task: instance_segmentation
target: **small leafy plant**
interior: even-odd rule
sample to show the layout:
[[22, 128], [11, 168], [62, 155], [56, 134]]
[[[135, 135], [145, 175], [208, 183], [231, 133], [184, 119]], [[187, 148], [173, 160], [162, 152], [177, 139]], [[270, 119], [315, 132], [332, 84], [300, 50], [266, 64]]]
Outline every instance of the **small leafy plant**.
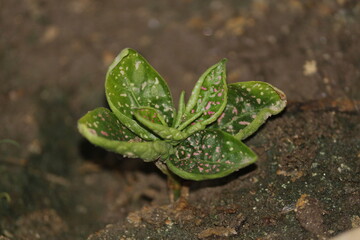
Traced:
[[107, 72], [105, 85], [106, 95], [111, 111], [106, 108], [98, 108], [89, 112], [78, 121], [78, 127], [81, 134], [94, 144], [131, 158], [142, 158], [145, 162], [155, 161], [158, 168], [168, 176], [173, 183], [178, 184], [177, 178], [174, 174], [182, 178], [196, 181], [223, 177], [246, 166], [255, 162], [257, 158], [256, 154], [241, 141], [253, 134], [265, 121], [268, 117], [282, 111], [286, 105], [286, 97], [283, 92], [267, 83], [255, 81], [227, 84], [226, 79], [225, 58], [205, 71], [196, 84], [187, 103], [185, 101], [185, 92], [181, 92], [178, 109], [175, 109], [170, 91], [165, 81], [141, 55], [132, 49], [124, 49], [114, 60]]

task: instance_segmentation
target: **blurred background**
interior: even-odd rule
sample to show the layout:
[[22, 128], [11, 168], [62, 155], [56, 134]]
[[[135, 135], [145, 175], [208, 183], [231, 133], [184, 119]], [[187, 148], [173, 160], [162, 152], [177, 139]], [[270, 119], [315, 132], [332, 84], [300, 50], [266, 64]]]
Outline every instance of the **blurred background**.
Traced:
[[[222, 58], [228, 58], [228, 82], [247, 81], [267, 81], [285, 92], [290, 102], [302, 102], [321, 99], [360, 99], [360, 2], [353, 0], [321, 0], [317, 1], [283, 0], [276, 1], [264, 0], [180, 0], [174, 1], [102, 0], [0, 0], [0, 204], [0, 233], [9, 238], [32, 239], [30, 229], [42, 228], [45, 221], [50, 227], [39, 230], [42, 239], [67, 239], [81, 239], [130, 210], [142, 206], [141, 202], [126, 208], [120, 208], [112, 215], [104, 211], [111, 209], [107, 202], [124, 201], [119, 205], [132, 202], [128, 197], [120, 198], [115, 194], [129, 187], [132, 181], [142, 181], [142, 176], [124, 176], [121, 169], [136, 169], [137, 161], [130, 163], [119, 163], [119, 158], [91, 146], [82, 139], [76, 130], [76, 121], [89, 110], [99, 106], [105, 106], [104, 83], [107, 68], [114, 58], [123, 48], [130, 47], [140, 52], [168, 82], [176, 103], [181, 90], [186, 90], [188, 94], [202, 72]], [[116, 164], [122, 164], [119, 171], [111, 175], [101, 172], [105, 168], [111, 169]], [[157, 191], [166, 191], [164, 180], [155, 173], [153, 181], [162, 181]], [[152, 171], [148, 165], [142, 165], [143, 171]], [[107, 159], [105, 166], [101, 166], [103, 159]]]

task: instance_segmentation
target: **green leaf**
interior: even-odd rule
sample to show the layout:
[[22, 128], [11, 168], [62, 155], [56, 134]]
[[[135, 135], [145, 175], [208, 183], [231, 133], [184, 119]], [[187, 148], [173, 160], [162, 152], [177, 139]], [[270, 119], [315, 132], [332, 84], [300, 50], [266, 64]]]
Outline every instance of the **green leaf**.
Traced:
[[181, 122], [183, 114], [184, 114], [185, 108], [185, 91], [182, 91], [180, 95], [179, 101], [178, 112], [177, 112], [175, 121], [173, 122], [173, 126], [174, 128], [178, 128]]
[[111, 109], [121, 122], [132, 131], [142, 138], [148, 140], [156, 140], [156, 137], [138, 124], [133, 118], [133, 112], [134, 108], [143, 107], [151, 107], [156, 109], [162, 114], [167, 125], [171, 126], [174, 116], [174, 107], [172, 98], [168, 87], [165, 81], [143, 57], [134, 50], [130, 49], [124, 49], [116, 58], [109, 68], [107, 73], [105, 86], [107, 99]]
[[160, 124], [164, 126], [167, 126], [167, 124], [165, 121], [163, 116], [156, 109], [149, 107], [141, 107], [139, 108], [134, 110], [135, 114], [137, 114], [143, 118], [151, 122], [156, 124]]
[[153, 161], [162, 158], [166, 158], [173, 147], [164, 141], [156, 141], [148, 142], [144, 141], [133, 133], [122, 124], [111, 111], [105, 108], [98, 108], [89, 112], [78, 121], [78, 128], [81, 134], [92, 143], [111, 151], [133, 158], [141, 158], [147, 161]]
[[187, 104], [185, 112], [182, 118], [182, 123], [179, 128], [180, 129], [185, 128], [187, 124], [192, 124], [184, 130], [190, 134], [198, 130], [203, 129], [209, 124], [216, 120], [220, 115], [226, 106], [227, 98], [226, 69], [225, 67], [226, 61], [224, 58], [223, 60], [209, 68], [200, 78], [196, 84], [193, 90], [190, 98]]
[[267, 118], [280, 112], [286, 107], [286, 97], [283, 92], [269, 84], [264, 82], [251, 81], [249, 82], [241, 82], [228, 85], [228, 98], [227, 105], [224, 111], [217, 120], [217, 122], [210, 127], [213, 128], [217, 128], [227, 132], [235, 136], [237, 139], [242, 140], [246, 138], [255, 132], [265, 122]]
[[182, 178], [192, 180], [202, 180], [223, 177], [248, 165], [256, 161], [257, 157], [255, 153], [240, 141], [236, 139], [231, 135], [222, 131], [214, 129], [207, 129], [195, 133], [180, 143], [177, 147], [174, 154], [171, 154], [166, 163], [170, 170]]
[[170, 140], [174, 140], [176, 141], [184, 139], [189, 136], [177, 129], [160, 124], [150, 120], [146, 118], [137, 112], [139, 111], [135, 111], [134, 115], [138, 121], [149, 129], [157, 135], [161, 137], [163, 139]]

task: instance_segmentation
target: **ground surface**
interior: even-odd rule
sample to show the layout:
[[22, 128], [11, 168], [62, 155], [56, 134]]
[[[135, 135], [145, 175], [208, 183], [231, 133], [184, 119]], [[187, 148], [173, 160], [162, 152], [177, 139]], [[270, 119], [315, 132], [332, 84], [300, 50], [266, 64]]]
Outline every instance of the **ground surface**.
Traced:
[[[286, 1], [200, 1], [190, 0], [168, 1], [107, 1], [85, 0], [66, 1], [18, 0], [0, 0], [0, 139], [12, 139], [0, 143], [0, 239], [116, 239], [120, 237], [138, 239], [224, 239], [318, 239], [327, 238], [346, 230], [360, 226], [360, 121], [359, 117], [360, 83], [360, 3], [354, 0]], [[287, 111], [268, 122], [260, 131], [247, 142], [260, 156], [257, 164], [223, 179], [189, 184], [191, 191], [189, 202], [168, 205], [165, 179], [152, 165], [114, 155], [93, 147], [79, 136], [76, 129], [76, 122], [86, 111], [105, 104], [103, 86], [106, 69], [118, 52], [125, 47], [135, 48], [142, 53], [169, 83], [176, 100], [181, 89], [190, 90], [200, 74], [208, 67], [224, 57], [228, 58], [228, 82], [257, 80], [266, 81], [283, 90], [288, 95], [289, 105]]]

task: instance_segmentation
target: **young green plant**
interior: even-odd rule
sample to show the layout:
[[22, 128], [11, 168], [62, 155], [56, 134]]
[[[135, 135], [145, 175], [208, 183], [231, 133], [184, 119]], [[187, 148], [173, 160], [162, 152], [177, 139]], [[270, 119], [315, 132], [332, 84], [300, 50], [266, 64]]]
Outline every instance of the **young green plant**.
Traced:
[[104, 108], [97, 108], [89, 112], [78, 121], [79, 132], [92, 143], [113, 152], [121, 154], [130, 158], [141, 158], [147, 162], [153, 161], [160, 170], [167, 175], [174, 193], [174, 198], [178, 198], [180, 185], [177, 177], [196, 181], [223, 177], [256, 161], [257, 155], [241, 141], [253, 134], [265, 121], [269, 116], [277, 114], [286, 107], [286, 97], [283, 92], [267, 83], [255, 81], [227, 84], [226, 77], [225, 59], [212, 66], [204, 72], [194, 87], [187, 103], [185, 101], [185, 93], [181, 92], [178, 110], [175, 109], [170, 91], [165, 81], [149, 63], [138, 53], [132, 49], [124, 49], [114, 60], [107, 72], [105, 85], [106, 97], [111, 110]]

